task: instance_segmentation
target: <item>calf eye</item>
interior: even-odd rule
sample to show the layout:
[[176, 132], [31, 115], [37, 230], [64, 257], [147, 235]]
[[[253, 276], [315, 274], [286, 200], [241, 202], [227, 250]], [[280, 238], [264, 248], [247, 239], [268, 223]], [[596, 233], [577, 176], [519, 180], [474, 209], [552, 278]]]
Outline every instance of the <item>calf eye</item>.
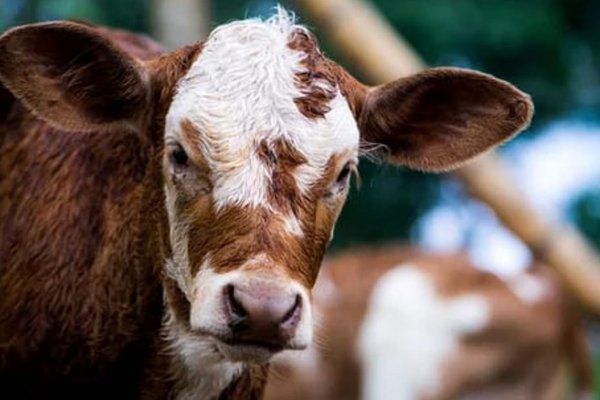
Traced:
[[189, 158], [187, 154], [181, 145], [176, 144], [171, 146], [169, 156], [170, 162], [176, 166], [183, 167], [187, 167]]
[[336, 179], [336, 184], [341, 185], [345, 184], [351, 171], [351, 167], [350, 162], [349, 162], [344, 165], [344, 166], [338, 175]]

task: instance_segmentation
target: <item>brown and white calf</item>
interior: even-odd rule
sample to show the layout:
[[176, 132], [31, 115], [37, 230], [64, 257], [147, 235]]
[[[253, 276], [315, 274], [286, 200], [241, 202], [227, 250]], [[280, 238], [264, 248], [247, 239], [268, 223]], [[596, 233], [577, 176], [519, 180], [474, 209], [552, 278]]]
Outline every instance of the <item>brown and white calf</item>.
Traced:
[[158, 397], [200, 398], [260, 396], [270, 357], [282, 350], [307, 348], [312, 336], [310, 293], [358, 161], [360, 142], [385, 150], [379, 154], [391, 163], [427, 171], [446, 170], [512, 137], [529, 122], [533, 110], [529, 97], [509, 84], [485, 74], [454, 68], [437, 68], [381, 86], [366, 87], [322, 54], [310, 33], [281, 10], [268, 20], [243, 20], [220, 26], [205, 40], [160, 56], [159, 46], [145, 38], [72, 22], [49, 22], [13, 28], [0, 37], [0, 357], [0, 384], [3, 394], [26, 396]]
[[397, 246], [358, 249], [342, 253], [325, 262], [314, 290], [314, 306], [318, 341], [302, 354], [283, 354], [275, 358], [273, 372], [267, 388], [267, 400], [323, 399], [408, 400], [472, 399], [555, 400], [567, 398], [564, 366], [570, 365], [575, 389], [588, 400], [593, 398], [593, 371], [590, 354], [579, 319], [570, 307], [568, 298], [547, 266], [536, 264], [521, 274], [505, 280], [476, 268], [462, 255], [441, 255], [423, 254], [412, 248]]

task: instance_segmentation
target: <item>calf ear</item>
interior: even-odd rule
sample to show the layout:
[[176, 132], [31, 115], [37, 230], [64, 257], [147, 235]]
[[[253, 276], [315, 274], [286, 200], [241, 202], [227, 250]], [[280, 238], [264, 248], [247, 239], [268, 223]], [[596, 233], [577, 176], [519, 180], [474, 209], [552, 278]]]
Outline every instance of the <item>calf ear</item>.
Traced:
[[68, 22], [53, 22], [22, 26], [10, 30], [0, 37], [0, 81], [37, 116], [62, 129], [81, 131], [104, 130], [137, 122], [142, 114], [149, 97], [149, 91], [141, 64], [126, 54], [89, 26]]
[[461, 163], [505, 141], [527, 126], [532, 116], [533, 106], [529, 96], [508, 83], [485, 74], [459, 68], [434, 68], [424, 72], [367, 90], [358, 120], [362, 141], [385, 145], [389, 150], [389, 161], [416, 169], [428, 171], [441, 171], [455, 168]]

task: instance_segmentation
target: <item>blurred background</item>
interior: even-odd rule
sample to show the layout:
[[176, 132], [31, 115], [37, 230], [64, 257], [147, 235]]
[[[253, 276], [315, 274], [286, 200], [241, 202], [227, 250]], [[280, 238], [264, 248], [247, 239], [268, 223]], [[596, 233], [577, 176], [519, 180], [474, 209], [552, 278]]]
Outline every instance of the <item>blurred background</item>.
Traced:
[[[508, 80], [532, 95], [536, 106], [534, 121], [527, 131], [501, 149], [511, 170], [515, 185], [537, 209], [552, 218], [562, 218], [573, 222], [596, 248], [600, 248], [600, 23], [600, 2], [592, 0], [369, 0], [373, 7], [379, 10], [429, 65], [451, 65], [475, 68]], [[431, 249], [444, 250], [467, 248], [474, 260], [485, 268], [508, 274], [521, 269], [529, 262], [530, 254], [526, 247], [498, 223], [493, 213], [485, 206], [468, 196], [458, 181], [449, 176], [429, 175], [381, 165], [374, 165], [363, 159], [361, 168], [362, 186], [352, 192], [337, 227], [333, 249], [340, 249], [357, 243], [410, 240]], [[172, 46], [200, 38], [217, 25], [234, 19], [270, 15], [277, 1], [265, 0], [0, 0], [0, 29], [35, 21], [70, 18], [81, 19], [149, 34]], [[325, 52], [360, 77], [360, 73], [314, 28]], [[197, 24], [185, 30], [192, 37], [177, 35], [179, 24], [177, 12], [195, 12], [198, 16]], [[312, 26], [310, 22], [291, 1], [281, 0], [280, 4], [298, 12], [299, 22]]]

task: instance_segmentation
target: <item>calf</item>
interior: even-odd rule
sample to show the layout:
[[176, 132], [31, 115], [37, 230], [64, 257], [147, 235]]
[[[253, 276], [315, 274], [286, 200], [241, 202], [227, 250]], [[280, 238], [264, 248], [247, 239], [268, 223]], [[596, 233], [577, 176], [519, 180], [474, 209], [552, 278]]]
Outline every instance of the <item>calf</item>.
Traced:
[[425, 255], [407, 247], [389, 246], [351, 251], [338, 255], [325, 263], [314, 293], [315, 318], [319, 328], [316, 333], [320, 341], [302, 355], [292, 354], [278, 356], [266, 396], [268, 400], [320, 399], [427, 400], [468, 398], [525, 400], [566, 398], [563, 364], [570, 363], [573, 368], [576, 390], [593, 398], [593, 377], [591, 359], [580, 324], [553, 274], [545, 265], [535, 265], [521, 275], [505, 281], [490, 273], [478, 270], [463, 255]]
[[437, 68], [381, 86], [364, 86], [320, 52], [315, 39], [282, 9], [267, 21], [251, 20], [233, 22], [216, 28], [206, 40], [163, 55], [153, 42], [130, 34], [72, 22], [49, 22], [13, 28], [0, 37], [0, 382], [3, 393], [22, 396], [199, 398], [256, 397], [262, 393], [269, 359], [281, 350], [307, 348], [312, 338], [311, 290], [358, 161], [360, 141], [389, 162], [427, 171], [447, 170], [513, 136], [529, 122], [533, 110], [529, 97], [509, 84], [484, 74], [457, 68]]

